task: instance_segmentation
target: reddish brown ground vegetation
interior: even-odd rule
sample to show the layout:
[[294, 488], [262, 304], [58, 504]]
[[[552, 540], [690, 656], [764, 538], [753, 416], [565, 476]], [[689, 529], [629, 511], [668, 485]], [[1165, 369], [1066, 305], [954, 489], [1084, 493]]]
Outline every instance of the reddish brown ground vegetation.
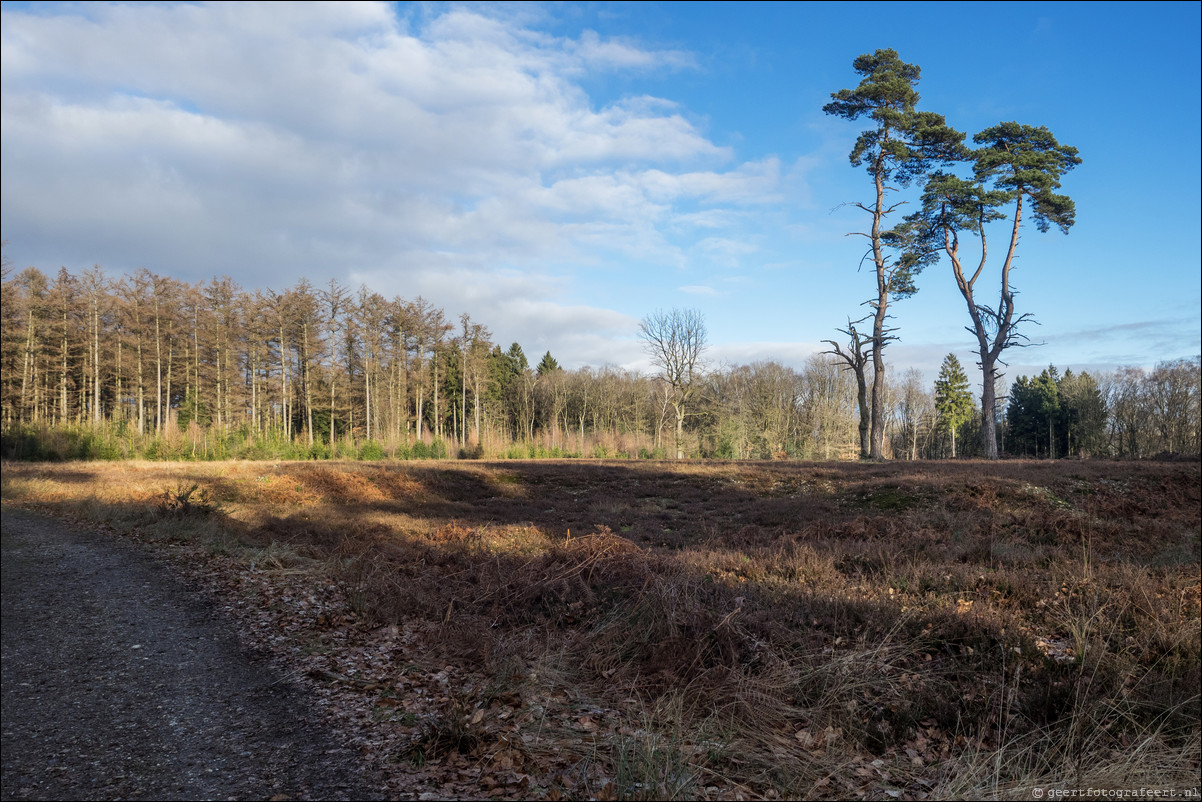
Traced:
[[222, 565], [223, 585], [275, 616], [259, 628], [309, 660], [310, 673], [362, 713], [357, 728], [372, 754], [404, 768], [396, 790], [422, 788], [454, 796], [761, 797], [1020, 795], [1036, 784], [1181, 783], [1199, 771], [1201, 478], [1198, 463], [984, 462], [862, 464], [571, 462], [480, 463], [298, 463], [5, 465], [4, 499], [102, 520], [154, 540], [200, 540]]

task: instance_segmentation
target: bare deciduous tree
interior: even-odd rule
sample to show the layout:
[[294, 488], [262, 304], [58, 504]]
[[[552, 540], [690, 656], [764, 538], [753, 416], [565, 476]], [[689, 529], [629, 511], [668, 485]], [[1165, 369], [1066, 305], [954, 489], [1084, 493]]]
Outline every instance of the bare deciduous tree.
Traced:
[[707, 331], [703, 317], [697, 309], [674, 309], [668, 312], [658, 311], [644, 318], [640, 325], [640, 336], [644, 342], [644, 348], [661, 374], [660, 378], [671, 388], [671, 401], [675, 414], [675, 451], [677, 459], [683, 459], [683, 426], [687, 406], [695, 394], [696, 388], [705, 368], [703, 354], [707, 347]]
[[[849, 321], [846, 329], [838, 330], [850, 338], [844, 350], [835, 340], [823, 340], [832, 346], [832, 350], [823, 353], [839, 357], [854, 374], [857, 382], [857, 397], [859, 412], [860, 459], [870, 459], [872, 455], [870, 431], [871, 421], [871, 412], [868, 402], [866, 367], [872, 353], [871, 344], [873, 339], [856, 330], [856, 325], [866, 319], [862, 319], [854, 322]], [[885, 336], [886, 341], [893, 338]]]

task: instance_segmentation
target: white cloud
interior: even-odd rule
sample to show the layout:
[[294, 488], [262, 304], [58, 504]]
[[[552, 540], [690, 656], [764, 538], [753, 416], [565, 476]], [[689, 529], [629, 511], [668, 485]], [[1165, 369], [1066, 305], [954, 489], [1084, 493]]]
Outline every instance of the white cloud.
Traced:
[[798, 342], [729, 342], [715, 345], [707, 354], [713, 365], [731, 365], [748, 364], [758, 361], [774, 361], [797, 370], [802, 370], [807, 360], [812, 356], [826, 350], [827, 346], [820, 343]]
[[641, 352], [636, 340], [638, 321], [625, 314], [593, 306], [561, 303], [555, 300], [563, 288], [561, 279], [549, 274], [534, 274], [510, 270], [498, 271], [483, 267], [469, 268], [443, 258], [403, 273], [386, 270], [354, 274], [352, 280], [386, 296], [422, 297], [445, 309], [461, 310], [491, 328], [494, 341], [504, 346], [517, 341], [531, 358], [550, 349], [564, 367], [574, 368], [586, 365], [616, 364], [630, 368], [639, 362]]
[[746, 257], [757, 252], [758, 248], [755, 244], [742, 240], [725, 237], [704, 237], [694, 246], [694, 250], [705, 259], [717, 265], [730, 268], [739, 268], [743, 266]]
[[[738, 164], [731, 149], [713, 144], [671, 100], [637, 94], [597, 108], [577, 80], [598, 70], [646, 73], [692, 69], [692, 55], [585, 32], [573, 40], [524, 28], [520, 19], [467, 6], [424, 17], [424, 7], [400, 20], [386, 3], [327, 4], [108, 5], [60, 6], [38, 12], [3, 8], [2, 151], [3, 225], [11, 256], [24, 263], [104, 265], [118, 272], [144, 265], [194, 282], [227, 273], [246, 286], [284, 287], [299, 278], [361, 280], [382, 294], [427, 295], [455, 315], [460, 309], [512, 336], [572, 342], [586, 362], [611, 350], [613, 333], [634, 331], [626, 315], [567, 301], [569, 279], [584, 268], [647, 265], [684, 269], [692, 255], [732, 263], [754, 248], [728, 230], [745, 221], [740, 210], [779, 200], [782, 170], [776, 158]], [[724, 236], [694, 241], [697, 229], [723, 229]]]
[[780, 162], [774, 156], [761, 161], [740, 165], [736, 170], [722, 174], [710, 172], [684, 174], [678, 178], [683, 192], [700, 196], [712, 202], [762, 203], [782, 200], [778, 190], [780, 182]]
[[710, 209], [704, 211], [688, 214], [680, 214], [676, 216], [676, 223], [679, 225], [711, 229], [727, 228], [735, 224], [741, 216], [729, 209]]
[[580, 39], [572, 49], [589, 66], [608, 66], [616, 68], [628, 68], [649, 69], [664, 66], [675, 68], [691, 68], [696, 66], [695, 60], [690, 53], [675, 50], [654, 52], [641, 48], [635, 44], [617, 39], [603, 40], [595, 31], [587, 30], [582, 32]]

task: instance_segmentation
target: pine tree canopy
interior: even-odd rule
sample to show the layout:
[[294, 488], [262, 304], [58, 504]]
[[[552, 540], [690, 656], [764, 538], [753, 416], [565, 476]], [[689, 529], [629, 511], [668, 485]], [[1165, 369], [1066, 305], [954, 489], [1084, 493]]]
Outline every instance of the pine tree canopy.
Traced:
[[991, 180], [1012, 197], [1021, 194], [1031, 198], [1036, 226], [1044, 233], [1054, 224], [1065, 234], [1075, 221], [1075, 204], [1068, 196], [1055, 193], [1060, 187], [1060, 177], [1082, 162], [1075, 147], [1060, 145], [1047, 128], [1005, 122], [987, 129], [975, 135], [973, 141], [983, 146], [974, 152], [976, 179], [982, 183]]
[[851, 120], [867, 115], [876, 123], [876, 128], [862, 132], [849, 156], [852, 166], [867, 165], [868, 172], [904, 186], [927, 171], [932, 160], [945, 161], [962, 155], [964, 135], [947, 126], [943, 115], [917, 111], [915, 107], [920, 97], [915, 87], [922, 72], [918, 66], [902, 62], [895, 50], [881, 48], [870, 55], [860, 55], [853, 63], [854, 70], [864, 78], [856, 89], [844, 89], [831, 94], [832, 100], [822, 108], [825, 113]]
[[540, 377], [561, 369], [559, 364], [548, 350], [544, 355], [536, 369], [536, 372]]
[[528, 369], [529, 365], [528, 361], [521, 346], [517, 342], [513, 342], [506, 353], [506, 356], [514, 373], [520, 373]]

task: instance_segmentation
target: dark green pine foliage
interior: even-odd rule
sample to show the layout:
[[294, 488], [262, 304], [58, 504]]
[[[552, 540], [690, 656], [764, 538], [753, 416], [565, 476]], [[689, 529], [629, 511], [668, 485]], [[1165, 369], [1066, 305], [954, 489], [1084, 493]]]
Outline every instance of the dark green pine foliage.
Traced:
[[1070, 369], [1061, 377], [1053, 365], [1036, 377], [1020, 377], [1012, 387], [1007, 415], [1008, 443], [1007, 451], [1015, 455], [1043, 457], [1075, 456], [1081, 458], [1106, 454], [1108, 411], [1106, 401], [1095, 379], [1087, 372], [1075, 373]]
[[1008, 451], [1022, 456], [1055, 457], [1055, 428], [1060, 409], [1058, 382], [1059, 374], [1053, 365], [1037, 376], [1030, 379], [1021, 375], [1012, 386], [1007, 416], [1010, 445]]
[[950, 432], [951, 438], [951, 457], [956, 458], [956, 433], [972, 418], [974, 411], [974, 404], [967, 377], [961, 364], [954, 354], [948, 354], [942, 363], [940, 372], [935, 383], [935, 404], [940, 428]]
[[863, 79], [855, 89], [843, 89], [831, 95], [832, 101], [823, 107], [825, 113], [851, 120], [867, 118], [872, 126], [860, 134], [849, 156], [852, 166], [863, 166], [873, 181], [875, 194], [873, 202], [854, 204], [872, 216], [870, 232], [856, 232], [870, 240], [870, 254], [875, 267], [876, 293], [866, 304], [872, 309], [871, 351], [874, 371], [871, 401], [870, 451], [872, 459], [883, 459], [885, 388], [884, 347], [890, 338], [885, 324], [890, 299], [907, 297], [915, 291], [914, 278], [923, 263], [896, 257], [893, 253], [903, 235], [886, 231], [885, 220], [900, 204], [887, 200], [887, 195], [927, 173], [935, 162], [947, 162], [962, 155], [964, 135], [947, 126], [942, 115], [917, 110], [919, 95], [916, 88], [921, 68], [901, 61], [896, 51], [884, 48], [855, 58], [853, 68]]
[[541, 377], [553, 372], [562, 369], [558, 363], [548, 350], [542, 358], [536, 369], [537, 375]]
[[496, 406], [502, 406], [512, 387], [520, 381], [523, 372], [528, 369], [528, 362], [519, 344], [514, 342], [507, 351], [502, 351], [499, 345], [494, 346], [488, 357], [488, 377], [486, 399]]
[[1023, 199], [1029, 200], [1033, 217], [1039, 230], [1046, 233], [1053, 224], [1066, 234], [1075, 221], [1075, 204], [1069, 197], [1054, 192], [1061, 187], [1060, 177], [1082, 162], [1075, 147], [1061, 145], [1047, 128], [1006, 121], [974, 135], [973, 139], [980, 147], [973, 152], [975, 179], [982, 183], [992, 182], [995, 187], [1009, 194], [1009, 200], [1017, 206], [1017, 221], [1021, 222]]
[[193, 388], [188, 388], [187, 394], [178, 407], [177, 425], [185, 430], [194, 420], [199, 426], [206, 427], [212, 423], [212, 416], [208, 403], [201, 399]]
[[528, 369], [529, 365], [528, 361], [521, 346], [517, 342], [513, 342], [505, 355], [508, 365], [512, 373], [519, 374]]
[[1060, 427], [1064, 440], [1060, 452], [1067, 456], [1087, 457], [1105, 453], [1106, 447], [1107, 404], [1095, 379], [1087, 371], [1076, 375], [1071, 370], [1067, 370], [1058, 386]]
[[515, 342], [503, 353], [497, 345], [489, 356], [489, 381], [488, 399], [500, 413], [512, 438], [519, 440], [529, 435], [532, 406], [532, 373], [526, 356], [519, 343]]

